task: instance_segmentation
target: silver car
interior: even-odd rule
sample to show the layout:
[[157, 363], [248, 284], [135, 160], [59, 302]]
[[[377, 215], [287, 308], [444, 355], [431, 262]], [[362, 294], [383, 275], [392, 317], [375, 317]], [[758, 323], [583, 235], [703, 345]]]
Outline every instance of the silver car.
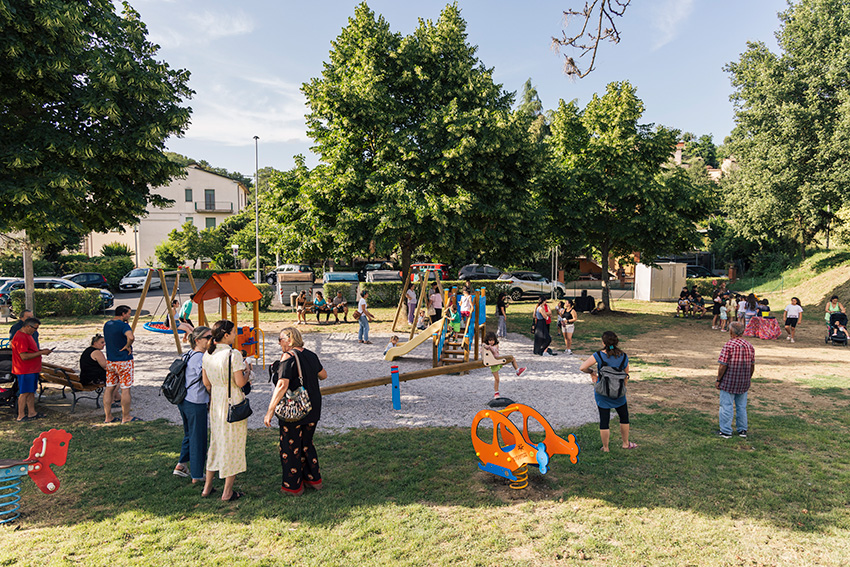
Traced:
[[[134, 268], [119, 281], [119, 289], [123, 291], [131, 291], [143, 288], [149, 271], [154, 271], [150, 268]], [[151, 278], [150, 289], [161, 288], [161, 281], [155, 272]]]
[[560, 281], [553, 282], [536, 272], [528, 271], [515, 271], [517, 272], [506, 273], [499, 276], [499, 280], [510, 280], [510, 285], [508, 293], [512, 300], [518, 301], [524, 297], [529, 296], [538, 297], [542, 296], [551, 297], [553, 292], [558, 300], [566, 296], [566, 288]]

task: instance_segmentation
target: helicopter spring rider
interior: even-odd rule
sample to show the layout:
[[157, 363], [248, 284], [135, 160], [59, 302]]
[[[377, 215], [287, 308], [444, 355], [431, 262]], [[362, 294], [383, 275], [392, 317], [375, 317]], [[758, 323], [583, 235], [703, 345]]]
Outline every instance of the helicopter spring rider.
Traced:
[[[479, 411], [473, 420], [471, 429], [472, 443], [477, 456], [481, 461], [478, 466], [481, 470], [511, 480], [510, 488], [519, 490], [528, 486], [528, 465], [537, 466], [542, 474], [546, 474], [552, 456], [558, 454], [569, 455], [571, 463], [577, 464], [580, 450], [574, 435], [570, 434], [566, 441], [555, 434], [550, 424], [540, 413], [528, 406], [516, 402], [500, 410], [488, 409]], [[528, 417], [534, 418], [544, 428], [545, 434], [544, 440], [539, 443], [532, 442], [528, 433]], [[493, 438], [489, 444], [478, 437], [477, 432], [479, 423], [487, 418], [493, 422]], [[521, 433], [508, 416], [514, 412], [519, 412], [522, 416], [523, 429]]]

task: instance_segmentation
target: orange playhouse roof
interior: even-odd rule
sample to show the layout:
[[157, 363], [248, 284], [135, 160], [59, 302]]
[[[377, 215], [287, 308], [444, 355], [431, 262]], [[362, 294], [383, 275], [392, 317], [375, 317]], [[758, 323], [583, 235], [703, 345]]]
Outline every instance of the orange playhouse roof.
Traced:
[[207, 300], [217, 299], [225, 296], [233, 302], [243, 302], [250, 303], [262, 299], [262, 294], [243, 272], [229, 272], [228, 273], [214, 274], [204, 284], [197, 292], [193, 300], [196, 303]]

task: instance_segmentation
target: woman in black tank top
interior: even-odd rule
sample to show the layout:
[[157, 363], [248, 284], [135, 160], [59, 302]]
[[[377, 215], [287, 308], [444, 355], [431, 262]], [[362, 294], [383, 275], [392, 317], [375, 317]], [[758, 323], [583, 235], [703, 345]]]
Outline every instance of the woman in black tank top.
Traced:
[[80, 382], [85, 385], [92, 384], [102, 384], [106, 382], [106, 359], [103, 350], [105, 346], [105, 340], [102, 335], [98, 334], [92, 337], [91, 346], [85, 349], [80, 358]]

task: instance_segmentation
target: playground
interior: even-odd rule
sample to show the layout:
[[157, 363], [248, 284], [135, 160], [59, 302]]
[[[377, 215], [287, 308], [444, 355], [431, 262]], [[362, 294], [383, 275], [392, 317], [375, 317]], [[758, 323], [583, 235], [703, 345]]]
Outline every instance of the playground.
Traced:
[[[850, 518], [847, 511], [850, 394], [846, 381], [850, 349], [825, 345], [812, 299], [802, 298], [812, 318], [801, 328], [797, 342], [753, 340], [758, 358], [750, 402], [751, 437], [725, 440], [711, 436], [717, 422], [716, 356], [728, 335], [711, 329], [711, 320], [678, 320], [654, 306], [622, 302], [620, 313], [600, 318], [581, 315], [577, 332], [579, 356], [531, 357], [531, 340], [524, 334], [532, 305], [516, 304], [509, 311], [509, 338], [501, 343], [503, 355], [513, 355], [530, 368], [521, 378], [503, 376], [502, 394], [539, 411], [563, 439], [573, 434], [582, 449], [578, 464], [556, 453], [545, 476], [531, 468], [528, 488], [513, 491], [506, 480], [479, 469], [470, 438], [470, 423], [492, 394], [492, 377], [486, 367], [458, 376], [444, 375], [401, 383], [401, 411], [391, 410], [391, 385], [326, 395], [317, 443], [326, 483], [324, 491], [284, 501], [278, 492], [277, 430], [262, 429], [252, 421], [247, 446], [249, 469], [236, 480], [249, 497], [234, 505], [200, 499], [195, 487], [171, 475], [181, 436], [176, 410], [155, 393], [162, 378], [162, 361], [175, 357], [173, 336], [138, 332], [139, 416], [154, 421], [124, 426], [98, 424], [99, 412], [67, 414], [67, 402], [52, 396], [47, 407], [51, 418], [22, 425], [0, 420], [0, 444], [11, 457], [26, 455], [41, 426], [60, 427], [74, 434], [67, 463], [56, 472], [64, 485], [55, 495], [44, 495], [31, 483], [24, 484], [24, 511], [19, 530], [5, 532], [0, 561], [21, 565], [98, 564], [163, 565], [200, 560], [208, 563], [383, 565], [844, 565], [850, 553]], [[596, 347], [602, 327], [616, 328], [633, 365], [629, 402], [637, 451], [599, 452], [596, 413], [586, 376], [576, 373], [577, 365]], [[431, 347], [426, 344], [390, 363], [381, 357], [391, 331], [392, 310], [384, 309], [373, 327], [373, 345], [358, 345], [355, 325], [307, 326], [306, 345], [318, 353], [330, 376], [325, 387], [388, 374], [393, 363], [404, 372], [433, 368]], [[74, 361], [80, 341], [91, 329], [69, 329], [54, 356]], [[252, 397], [261, 410], [271, 391], [261, 374]], [[271, 338], [283, 322], [261, 322]], [[280, 351], [269, 341], [267, 358], [275, 359]]]

